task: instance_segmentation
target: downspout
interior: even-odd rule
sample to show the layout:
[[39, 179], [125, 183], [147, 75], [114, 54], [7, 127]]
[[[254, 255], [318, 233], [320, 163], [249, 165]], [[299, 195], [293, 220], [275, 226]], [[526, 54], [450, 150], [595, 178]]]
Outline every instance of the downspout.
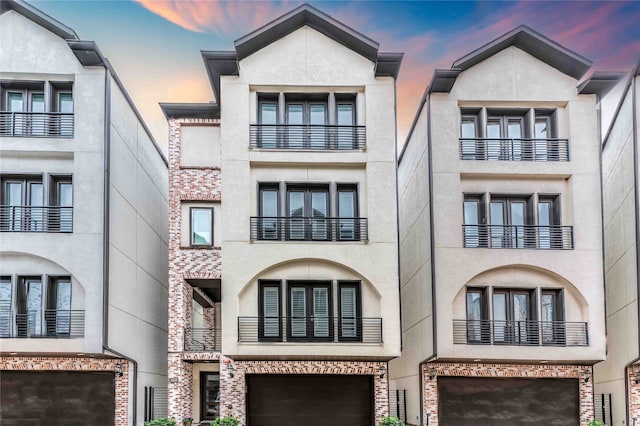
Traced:
[[395, 163], [396, 196], [396, 211], [397, 253], [397, 264], [398, 286], [399, 306], [400, 350], [402, 353], [403, 349], [403, 334], [402, 311], [402, 304], [401, 287], [402, 283], [401, 278], [400, 253], [400, 246], [399, 205], [398, 167], [398, 156], [397, 117], [397, 81], [394, 77], [394, 109], [395, 131], [395, 157], [394, 165]]
[[137, 395], [138, 365], [137, 361], [110, 348], [108, 341], [109, 297], [109, 243], [110, 217], [109, 213], [110, 205], [110, 133], [111, 117], [110, 110], [111, 106], [110, 87], [110, 67], [105, 59], [104, 104], [104, 136], [103, 153], [104, 157], [103, 166], [103, 182], [104, 186], [103, 191], [103, 286], [103, 327], [102, 332], [103, 350], [114, 354], [118, 357], [125, 359], [133, 365], [133, 389], [132, 393], [133, 405], [132, 410], [133, 426], [137, 425]]
[[[640, 218], [637, 216], [640, 208], [640, 200], [638, 184], [639, 173], [638, 156], [638, 134], [637, 111], [637, 80], [638, 68], [636, 68], [630, 77], [632, 80], [631, 84], [632, 106], [632, 132], [633, 160], [634, 198], [636, 215], [635, 220], [636, 242], [635, 246], [636, 254], [636, 278], [637, 292], [636, 299], [640, 301], [640, 280], [638, 274], [640, 274]], [[640, 355], [625, 366], [625, 394], [626, 406], [630, 408], [629, 393], [629, 380], [627, 370], [634, 364], [640, 360]], [[638, 340], [640, 343], [640, 304], [638, 304], [638, 320], [637, 322]], [[629, 425], [629, 413], [630, 409], [628, 409], [626, 415], [627, 425]]]

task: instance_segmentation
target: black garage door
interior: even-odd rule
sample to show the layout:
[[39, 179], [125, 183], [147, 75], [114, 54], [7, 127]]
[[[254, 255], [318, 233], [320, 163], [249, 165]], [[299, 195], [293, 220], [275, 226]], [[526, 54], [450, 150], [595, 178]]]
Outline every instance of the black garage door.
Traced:
[[5, 426], [83, 426], [87, 425], [98, 426], [114, 426], [115, 390], [114, 373], [104, 372], [34, 372], [0, 371], [0, 425]]
[[579, 385], [577, 379], [532, 379], [445, 377], [438, 377], [439, 426], [525, 426], [536, 425], [579, 426]]
[[369, 426], [373, 425], [373, 376], [305, 375], [246, 375], [248, 391], [247, 402], [249, 426], [325, 426], [330, 425]]

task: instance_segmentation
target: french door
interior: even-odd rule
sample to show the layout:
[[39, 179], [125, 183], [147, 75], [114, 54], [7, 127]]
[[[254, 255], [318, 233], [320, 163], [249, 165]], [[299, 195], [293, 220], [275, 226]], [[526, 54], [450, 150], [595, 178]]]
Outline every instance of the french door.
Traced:
[[328, 118], [327, 111], [327, 101], [321, 101], [305, 100], [295, 101], [291, 100], [286, 102], [286, 120], [288, 135], [287, 139], [289, 148], [304, 149], [302, 148], [321, 149], [325, 148], [328, 140], [326, 123]]
[[491, 229], [490, 233], [491, 243], [491, 247], [498, 248], [525, 248], [525, 229], [524, 225], [528, 223], [528, 214], [527, 210], [528, 200], [523, 198], [493, 198], [490, 203], [490, 213]]
[[288, 229], [288, 239], [293, 240], [326, 240], [330, 239], [330, 230], [329, 223], [327, 219], [329, 215], [329, 194], [327, 186], [313, 186], [309, 187], [303, 186], [299, 187], [293, 186], [288, 188], [287, 193], [288, 214], [289, 218]]
[[1, 219], [1, 224], [2, 228], [10, 231], [19, 231], [23, 230], [34, 231], [42, 231], [44, 228], [44, 222], [45, 216], [43, 213], [44, 209], [38, 207], [44, 206], [44, 194], [43, 185], [41, 180], [22, 179], [6, 179], [3, 183], [2, 209], [4, 210]]
[[520, 161], [522, 158], [522, 140], [525, 134], [524, 121], [524, 117], [512, 116], [489, 116], [487, 119], [486, 133], [487, 139], [489, 139], [488, 160], [503, 160]]
[[27, 278], [21, 278], [18, 284], [17, 293], [17, 312], [16, 319], [17, 335], [20, 337], [32, 336], [40, 333], [42, 324], [42, 305], [43, 291], [41, 277]]
[[288, 290], [288, 309], [289, 313], [288, 336], [288, 340], [320, 340], [329, 341], [333, 340], [333, 329], [331, 295], [331, 282], [320, 282], [308, 283], [290, 282]]
[[534, 292], [525, 289], [521, 290], [503, 290], [495, 289], [493, 292], [493, 305], [494, 343], [517, 344], [538, 344], [538, 332], [536, 324], [532, 321], [536, 318]]

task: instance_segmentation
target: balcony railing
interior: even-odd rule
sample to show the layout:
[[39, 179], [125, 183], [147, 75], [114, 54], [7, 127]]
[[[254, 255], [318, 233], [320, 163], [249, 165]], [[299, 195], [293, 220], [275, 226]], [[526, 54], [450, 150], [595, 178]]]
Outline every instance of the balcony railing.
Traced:
[[313, 317], [238, 317], [238, 342], [326, 342], [331, 343], [346, 342], [369, 343], [383, 343], [382, 328], [382, 318], [344, 317], [326, 317], [317, 316]]
[[526, 225], [462, 225], [464, 247], [469, 248], [502, 248], [525, 249], [546, 249], [569, 250], [574, 249], [573, 232], [573, 226], [548, 226]]
[[46, 113], [26, 112], [10, 112], [2, 111], [0, 114], [0, 136], [23, 137], [43, 137], [66, 138], [72, 138], [74, 134], [74, 113], [68, 113], [50, 112]]
[[366, 148], [366, 126], [325, 125], [278, 125], [256, 124], [250, 126], [250, 147], [264, 149], [292, 149], [315, 150], [357, 150]]
[[532, 139], [528, 138], [518, 139], [496, 139], [474, 138], [462, 138], [459, 140], [460, 148], [460, 160], [467, 160], [500, 161], [535, 161], [539, 162], [556, 161], [569, 161], [569, 145], [567, 139]]
[[80, 338], [84, 336], [85, 314], [85, 310], [30, 310], [25, 313], [16, 313], [10, 310], [0, 310], [0, 338]]
[[222, 341], [222, 334], [220, 329], [208, 328], [189, 328], [184, 330], [184, 351], [209, 352], [221, 351]]
[[69, 233], [73, 231], [73, 207], [49, 206], [16, 206], [2, 205], [0, 208], [0, 232], [52, 232]]
[[508, 321], [486, 320], [453, 320], [453, 334], [454, 344], [512, 345], [525, 346], [589, 346], [588, 324], [584, 322], [544, 321]]
[[334, 241], [338, 242], [359, 241], [368, 241], [368, 223], [366, 218], [334, 218], [320, 217], [316, 218], [302, 217], [250, 217], [250, 240], [300, 241]]

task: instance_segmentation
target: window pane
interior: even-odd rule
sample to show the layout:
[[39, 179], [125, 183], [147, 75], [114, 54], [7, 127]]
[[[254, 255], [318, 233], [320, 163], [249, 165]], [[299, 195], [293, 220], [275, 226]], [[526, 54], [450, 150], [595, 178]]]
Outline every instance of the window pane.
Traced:
[[339, 217], [344, 218], [355, 218], [355, 191], [351, 190], [342, 190], [338, 192]]
[[11, 280], [6, 278], [0, 279], [0, 337], [9, 337], [11, 328], [11, 307], [12, 293]]
[[325, 219], [328, 215], [328, 192], [315, 191], [311, 193], [312, 211], [311, 213], [313, 218], [312, 223], [312, 239], [319, 239], [323, 240], [328, 238], [328, 221]]
[[303, 106], [300, 104], [289, 104], [288, 107], [287, 119], [287, 123], [291, 125], [303, 125]]
[[505, 224], [504, 211], [504, 206], [503, 202], [490, 202], [491, 244], [492, 247], [503, 247], [504, 228], [503, 225]]
[[58, 198], [57, 202], [59, 206], [68, 207], [73, 207], [73, 196], [72, 183], [68, 182], [58, 183]]
[[306, 337], [306, 289], [302, 287], [291, 287], [290, 292], [291, 316], [290, 320], [291, 326], [291, 337]]
[[9, 182], [6, 184], [6, 188], [5, 201], [6, 205], [14, 206], [18, 206], [22, 205], [22, 184], [18, 182]]
[[315, 125], [326, 125], [326, 105], [322, 104], [311, 104], [310, 107], [310, 124]]
[[493, 314], [494, 336], [494, 341], [499, 342], [505, 342], [509, 334], [507, 321], [507, 302], [505, 293], [494, 293], [492, 298], [493, 304]]
[[22, 93], [11, 92], [8, 93], [8, 97], [7, 101], [8, 111], [13, 112], [24, 112], [23, 105], [23, 97]]
[[191, 211], [192, 217], [192, 245], [212, 245], [212, 209], [197, 209], [193, 208]]
[[25, 331], [26, 335], [33, 335], [41, 332], [42, 328], [41, 314], [42, 306], [42, 284], [40, 281], [32, 280], [28, 280], [24, 282], [26, 297], [26, 303], [22, 311], [26, 314]]
[[44, 94], [40, 93], [35, 93], [31, 94], [31, 111], [35, 113], [44, 113], [45, 111]]
[[337, 104], [337, 125], [343, 125], [348, 126], [355, 125], [354, 120], [354, 108], [353, 104]]
[[524, 229], [523, 225], [525, 224], [525, 202], [510, 202], [510, 216], [511, 224], [510, 231], [512, 239], [512, 247], [523, 248], [524, 246]]
[[260, 191], [260, 216], [261, 216], [259, 229], [261, 234], [259, 238], [266, 239], [278, 239], [278, 229], [276, 216], [278, 216], [278, 190], [273, 189], [264, 189]]
[[70, 93], [60, 93], [59, 96], [59, 103], [58, 108], [59, 112], [64, 113], [73, 113], [73, 101], [72, 94]]
[[277, 337], [280, 335], [279, 328], [279, 318], [280, 314], [279, 309], [280, 289], [277, 287], [263, 287], [263, 337]]
[[289, 212], [291, 217], [304, 217], [304, 197], [305, 193], [301, 191], [289, 191], [288, 196], [289, 194]]
[[357, 289], [354, 287], [340, 287], [340, 293], [341, 337], [353, 338], [357, 337]]
[[475, 120], [469, 119], [463, 119], [461, 125], [461, 138], [475, 138], [477, 137], [476, 132], [476, 125]]
[[534, 127], [534, 137], [537, 139], [547, 139], [548, 137], [548, 121], [545, 119], [536, 119], [536, 121]]
[[487, 124], [487, 138], [494, 139], [498, 139], [501, 137], [500, 126], [500, 122], [498, 121], [489, 121]]
[[469, 292], [467, 294], [467, 321], [480, 321], [482, 318], [481, 293], [477, 291]]
[[[352, 149], [357, 148], [356, 140], [357, 136], [356, 137], [355, 129], [351, 127], [341, 128], [336, 129], [338, 137], [338, 149]], [[337, 104], [337, 122], [338, 126], [354, 126], [355, 124], [354, 104]]]
[[43, 185], [40, 183], [29, 183], [29, 204], [31, 207], [24, 212], [25, 218], [29, 223], [29, 229], [33, 231], [40, 231], [44, 229], [44, 222], [45, 218], [44, 209], [37, 208], [43, 206]]
[[277, 102], [262, 102], [260, 112], [260, 123], [262, 124], [273, 125], [277, 124]]
[[29, 183], [30, 194], [29, 205], [34, 206], [43, 206], [43, 185], [40, 183]]
[[315, 287], [313, 290], [313, 313], [314, 337], [329, 337], [329, 289], [325, 287]]

